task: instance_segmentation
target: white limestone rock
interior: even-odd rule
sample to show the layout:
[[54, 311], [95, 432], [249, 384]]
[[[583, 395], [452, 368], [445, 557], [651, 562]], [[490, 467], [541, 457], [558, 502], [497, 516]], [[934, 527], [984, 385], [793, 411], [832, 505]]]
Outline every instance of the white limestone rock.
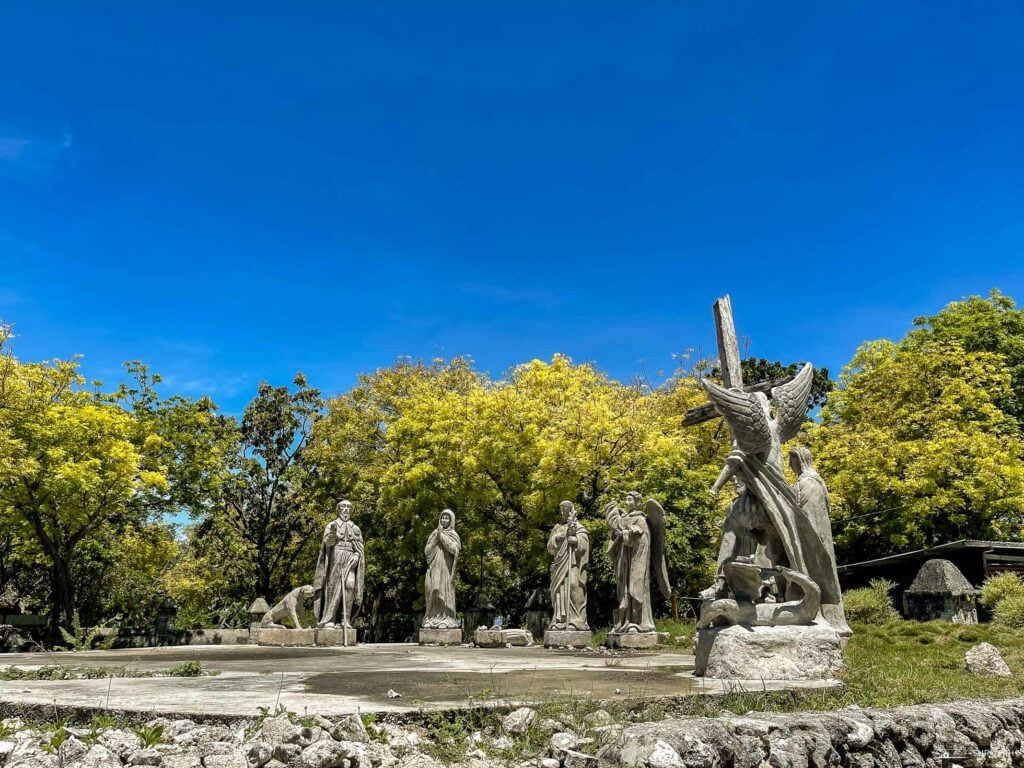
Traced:
[[502, 720], [502, 727], [506, 733], [515, 734], [521, 734], [527, 731], [536, 717], [536, 711], [528, 707], [521, 707], [507, 714]]
[[575, 733], [567, 732], [560, 732], [553, 734], [549, 742], [550, 748], [553, 754], [557, 756], [562, 751], [575, 749], [579, 745], [579, 740]]
[[331, 727], [330, 732], [331, 737], [339, 741], [351, 741], [365, 743], [369, 741], [369, 736], [364, 724], [359, 716], [354, 714], [342, 718]]
[[652, 747], [646, 758], [646, 765], [650, 768], [685, 768], [685, 764], [674, 748], [663, 740], [657, 740]]
[[1012, 673], [997, 648], [985, 641], [974, 646], [967, 651], [965, 657], [967, 669], [974, 675], [994, 677], [1011, 677]]

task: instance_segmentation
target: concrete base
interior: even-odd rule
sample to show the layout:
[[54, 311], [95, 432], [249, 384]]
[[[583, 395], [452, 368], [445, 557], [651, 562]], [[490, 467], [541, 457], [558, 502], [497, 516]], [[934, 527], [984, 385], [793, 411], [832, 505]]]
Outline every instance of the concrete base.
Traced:
[[644, 632], [640, 633], [608, 633], [604, 644], [609, 648], [634, 649], [643, 649], [652, 648], [657, 645], [658, 637], [656, 632]]
[[460, 645], [462, 642], [462, 632], [461, 628], [433, 628], [421, 627], [418, 632], [418, 643], [421, 645]]
[[257, 637], [257, 644], [263, 646], [289, 647], [296, 646], [315, 646], [315, 629], [297, 629], [268, 627], [259, 629]]
[[533, 645], [533, 635], [527, 630], [517, 628], [500, 630], [481, 627], [475, 631], [473, 642], [475, 646], [487, 648], [503, 648], [507, 646], [518, 647], [527, 647]]
[[331, 628], [318, 628], [315, 630], [316, 634], [316, 646], [353, 646], [357, 645], [357, 630], [353, 627], [341, 628], [343, 627], [335, 627]]
[[592, 632], [588, 630], [549, 630], [544, 632], [544, 648], [560, 648], [564, 647], [579, 648], [589, 647], [592, 639]]
[[844, 669], [841, 639], [830, 625], [810, 625], [806, 626], [763, 626], [753, 627], [731, 626], [697, 630], [694, 675], [721, 679], [744, 680], [829, 680], [837, 678]]

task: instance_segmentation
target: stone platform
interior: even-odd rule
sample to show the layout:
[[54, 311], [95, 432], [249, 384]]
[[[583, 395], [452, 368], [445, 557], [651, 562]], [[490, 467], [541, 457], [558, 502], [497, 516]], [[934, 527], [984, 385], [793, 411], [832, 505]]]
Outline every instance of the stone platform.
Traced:
[[[314, 647], [203, 646], [125, 649], [107, 651], [0, 654], [0, 667], [16, 665], [23, 670], [58, 664], [68, 667], [107, 667], [146, 671], [164, 670], [188, 660], [220, 674], [191, 678], [161, 677], [20, 681], [0, 685], [0, 708], [37, 707], [50, 718], [56, 700], [63, 714], [74, 708], [189, 716], [256, 717], [261, 707], [329, 716], [354, 713], [436, 710], [482, 705], [481, 692], [488, 691], [485, 701], [498, 705], [548, 701], [560, 697], [628, 701], [632, 698], [751, 690], [829, 687], [836, 683], [814, 682], [728, 681], [692, 677], [693, 656], [676, 653], [623, 654], [611, 665], [607, 652], [546, 650], [541, 647], [479, 649], [462, 646], [440, 647], [405, 644], [362, 644], [351, 647]], [[401, 694], [401, 698], [388, 698], [389, 689]]]
[[842, 653], [842, 642], [836, 631], [829, 625], [792, 626], [764, 626], [752, 627], [732, 626], [698, 630], [695, 645], [695, 675], [724, 680], [762, 678], [769, 680], [835, 680], [845, 668]]
[[544, 632], [544, 648], [586, 648], [590, 646], [592, 638], [592, 632], [589, 630], [552, 630], [550, 629]]
[[296, 629], [268, 627], [258, 629], [257, 644], [261, 646], [288, 647], [299, 647], [320, 646], [324, 647], [343, 646], [355, 646], [357, 642], [357, 630], [353, 627], [316, 628]]
[[608, 633], [606, 637], [605, 644], [608, 648], [617, 649], [645, 649], [652, 648], [657, 645], [658, 637], [656, 632], [639, 632], [637, 633]]
[[445, 646], [462, 644], [462, 632], [461, 628], [435, 628], [421, 627], [418, 631], [418, 643], [421, 645], [440, 645]]

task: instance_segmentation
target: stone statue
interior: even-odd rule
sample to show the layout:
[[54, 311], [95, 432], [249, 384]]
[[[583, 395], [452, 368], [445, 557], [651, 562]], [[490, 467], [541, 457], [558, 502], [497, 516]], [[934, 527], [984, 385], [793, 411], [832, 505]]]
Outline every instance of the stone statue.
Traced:
[[340, 627], [346, 629], [351, 627], [350, 619], [357, 614], [362, 601], [365, 576], [364, 545], [360, 528], [351, 521], [352, 503], [344, 499], [336, 505], [337, 518], [327, 525], [324, 532], [313, 583], [315, 596], [314, 609], [318, 628]]
[[302, 609], [304, 600], [313, 595], [315, 589], [310, 585], [304, 585], [293, 590], [289, 593], [263, 616], [261, 623], [261, 628], [284, 628], [279, 622], [286, 617], [291, 619], [295, 629], [303, 629], [298, 613]]
[[[764, 393], [727, 388], [703, 379], [702, 385], [729, 426], [734, 446], [711, 492], [716, 495], [731, 477], [736, 479], [739, 489], [724, 522], [715, 583], [702, 593], [707, 605], [713, 600], [735, 598], [738, 585], [739, 571], [724, 567], [732, 561], [746, 561], [760, 567], [764, 584], [757, 602], [800, 602], [805, 596], [804, 579], [793, 578], [793, 573], [801, 574], [819, 589], [822, 615], [831, 622], [842, 616], [841, 599], [829, 526], [828, 544], [822, 535], [821, 520], [813, 521], [811, 515], [827, 515], [827, 510], [810, 511], [799, 500], [797, 491], [788, 484], [783, 471], [781, 445], [796, 436], [805, 418], [814, 370], [807, 364], [790, 382], [771, 388], [772, 404]], [[844, 621], [834, 629], [849, 633]], [[808, 490], [814, 479], [808, 478]]]
[[553, 613], [549, 630], [574, 631], [590, 630], [587, 619], [587, 571], [589, 560], [589, 537], [586, 529], [579, 525], [574, 504], [569, 501], [563, 501], [559, 504], [560, 522], [554, 526], [547, 543], [547, 550], [553, 558], [550, 568], [550, 593]]
[[456, 566], [461, 549], [461, 540], [455, 529], [455, 516], [451, 509], [446, 509], [441, 512], [438, 527], [431, 532], [425, 548], [425, 552], [428, 568], [425, 579], [425, 593], [426, 603], [423, 627], [435, 629], [454, 629], [459, 627], [456, 612], [454, 582]]
[[649, 498], [644, 509], [642, 495], [635, 490], [627, 494], [627, 508], [623, 511], [615, 501], [609, 503], [604, 510], [610, 533], [609, 554], [613, 564], [617, 588], [618, 607], [614, 610], [613, 627], [609, 634], [620, 635], [642, 633], [653, 633], [655, 628], [651, 604], [650, 579], [652, 569], [662, 594], [667, 598], [671, 595], [664, 555], [664, 510], [656, 500]]
[[[837, 584], [836, 561], [831, 525], [831, 509], [828, 489], [824, 481], [814, 468], [810, 451], [805, 446], [793, 446], [789, 452], [789, 465], [797, 479], [793, 486], [800, 506], [818, 535], [832, 568], [832, 573]], [[838, 603], [827, 603], [822, 606], [823, 617], [843, 636], [850, 636], [852, 632], [847, 623], [841, 599]]]

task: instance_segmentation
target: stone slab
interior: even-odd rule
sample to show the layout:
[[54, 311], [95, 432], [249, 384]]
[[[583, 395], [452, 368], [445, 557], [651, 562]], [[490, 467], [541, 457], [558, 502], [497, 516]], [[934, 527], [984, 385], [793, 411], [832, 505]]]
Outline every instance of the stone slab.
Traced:
[[518, 647], [527, 647], [533, 645], [533, 638], [531, 633], [527, 630], [515, 628], [499, 630], [480, 627], [475, 631], [473, 640], [474, 646], [488, 648], [502, 648], [507, 646]]
[[462, 632], [461, 628], [434, 628], [420, 627], [418, 634], [418, 642], [422, 645], [458, 645], [462, 644]]
[[316, 645], [315, 629], [296, 629], [267, 627], [259, 629], [257, 644], [263, 646], [289, 647], [312, 646]]
[[318, 628], [315, 630], [316, 636], [316, 646], [323, 646], [332, 647], [339, 646], [346, 646], [348, 647], [357, 645], [357, 630], [353, 627], [342, 628], [340, 627], [332, 627], [330, 628]]
[[696, 640], [695, 675], [718, 679], [815, 680], [835, 680], [845, 668], [842, 653], [842, 642], [836, 631], [829, 625], [810, 625], [806, 626], [766, 626], [750, 627], [732, 626], [698, 630]]
[[658, 640], [657, 632], [640, 632], [638, 633], [607, 633], [605, 644], [608, 648], [635, 649], [644, 649], [656, 647]]
[[544, 648], [560, 648], [564, 647], [579, 648], [585, 648], [590, 646], [592, 638], [592, 632], [588, 630], [547, 630], [544, 634]]

